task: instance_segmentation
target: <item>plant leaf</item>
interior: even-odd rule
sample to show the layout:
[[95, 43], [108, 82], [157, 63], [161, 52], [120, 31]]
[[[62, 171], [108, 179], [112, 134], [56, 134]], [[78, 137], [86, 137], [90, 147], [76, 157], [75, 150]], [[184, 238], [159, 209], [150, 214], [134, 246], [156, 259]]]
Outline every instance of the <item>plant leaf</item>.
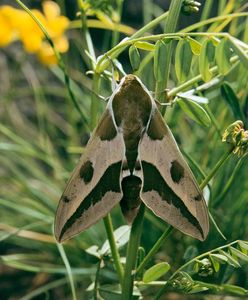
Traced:
[[241, 249], [242, 252], [247, 255], [248, 253], [248, 243], [243, 241], [238, 241], [238, 244]]
[[138, 49], [134, 46], [136, 45], [132, 45], [129, 49], [129, 57], [130, 61], [133, 71], [139, 70], [138, 69], [140, 65], [140, 55]]
[[224, 290], [225, 291], [230, 293], [230, 292], [237, 295], [248, 295], [248, 290], [245, 289], [241, 287], [233, 285], [228, 284], [224, 284], [221, 286]]
[[229, 45], [229, 41], [227, 40], [229, 39], [223, 38], [217, 46], [216, 49], [215, 57], [219, 72], [224, 75], [229, 71], [232, 65], [230, 61], [231, 55], [232, 54]]
[[200, 44], [202, 43], [200, 43], [194, 39], [190, 37], [187, 37], [188, 40], [190, 44], [191, 48], [192, 51], [194, 55], [200, 55], [202, 45]]
[[169, 42], [171, 42], [171, 40], [158, 40], [155, 45], [154, 56], [154, 73], [155, 79], [159, 82], [163, 81], [163, 66], [164, 66], [167, 59], [168, 43]]
[[213, 256], [209, 255], [211, 261], [215, 272], [217, 273], [219, 271], [220, 265], [220, 264]]
[[211, 124], [211, 120], [207, 113], [200, 105], [195, 102], [190, 100], [186, 100], [182, 98], [181, 98], [177, 101], [182, 110], [193, 120], [197, 122], [197, 123], [207, 127]]
[[239, 250], [233, 247], [229, 247], [229, 249], [233, 255], [234, 255], [238, 258], [244, 261], [248, 262], [248, 256]]
[[201, 74], [204, 81], [208, 81], [212, 78], [212, 74], [209, 69], [210, 69], [210, 64], [213, 60], [214, 58], [215, 48], [211, 40], [212, 39], [206, 39], [203, 43], [200, 54], [199, 59], [199, 69]]
[[[121, 226], [114, 231], [114, 235], [116, 243], [117, 248], [121, 248], [123, 246], [128, 242], [130, 233], [130, 226], [126, 225], [122, 226]], [[107, 240], [106, 240], [103, 245], [100, 251], [100, 252], [102, 255], [106, 255], [110, 253], [111, 252], [110, 249], [109, 241]]]
[[208, 98], [200, 96], [195, 95], [190, 92], [192, 91], [187, 91], [189, 92], [182, 93], [178, 93], [177, 96], [179, 96], [181, 98], [191, 100], [198, 103], [203, 104], [207, 104], [209, 103]]
[[135, 47], [143, 50], [150, 51], [154, 51], [155, 49], [155, 45], [151, 43], [139, 41], [135, 43]]
[[237, 55], [238, 55], [240, 60], [247, 69], [248, 67], [248, 56], [244, 50], [239, 46], [234, 38], [229, 38], [229, 40], [231, 44], [232, 48]]
[[239, 102], [239, 100], [236, 95], [229, 83], [225, 82], [224, 82], [221, 87], [221, 93], [225, 101], [226, 101], [230, 108], [235, 118], [236, 119], [240, 120], [244, 120], [244, 118]]
[[143, 280], [146, 283], [148, 283], [152, 281], [156, 280], [169, 271], [170, 267], [170, 265], [168, 263], [164, 262], [160, 263], [159, 263], [153, 266], [144, 273]]
[[215, 254], [210, 254], [210, 257], [212, 257], [217, 261], [221, 263], [226, 263], [228, 260], [226, 256], [219, 254], [217, 254], [213, 253]]
[[239, 262], [228, 253], [222, 250], [219, 250], [219, 254], [220, 253], [225, 256], [227, 257], [227, 263], [232, 266], [236, 268], [240, 267], [240, 266]]
[[191, 65], [192, 59], [192, 53], [191, 49], [190, 44], [187, 39], [180, 39], [178, 43], [176, 48], [175, 59], [175, 69], [177, 77], [179, 81], [179, 82], [183, 82], [187, 79], [190, 72]]

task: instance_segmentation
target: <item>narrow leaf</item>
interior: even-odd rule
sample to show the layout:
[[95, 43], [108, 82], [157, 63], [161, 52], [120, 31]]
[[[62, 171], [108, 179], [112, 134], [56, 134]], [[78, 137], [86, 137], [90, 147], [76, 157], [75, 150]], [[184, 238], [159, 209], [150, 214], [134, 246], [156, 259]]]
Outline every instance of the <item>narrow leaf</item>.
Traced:
[[192, 51], [194, 55], [200, 55], [202, 45], [200, 44], [202, 43], [200, 43], [194, 39], [190, 37], [187, 37], [188, 40], [190, 44], [191, 48]]
[[243, 241], [238, 241], [238, 244], [241, 249], [241, 250], [244, 254], [248, 254], [248, 243], [247, 243]]
[[210, 69], [210, 63], [213, 61], [214, 57], [214, 53], [215, 51], [214, 46], [211, 40], [209, 39], [208, 39], [204, 41], [202, 46], [199, 58], [199, 69], [201, 74], [204, 81], [209, 81], [212, 77], [212, 75], [209, 69]]
[[190, 71], [192, 59], [192, 53], [190, 45], [188, 41], [184, 39], [181, 39], [178, 43], [176, 48], [175, 61], [175, 69], [177, 77], [179, 81], [179, 82], [183, 82], [188, 78]]
[[198, 103], [203, 104], [207, 104], [209, 103], [208, 98], [200, 96], [195, 95], [189, 92], [184, 92], [186, 93], [178, 93], [177, 95], [181, 98], [188, 99], [186, 100], [191, 100]]
[[186, 100], [181, 98], [181, 99], [178, 100], [178, 103], [182, 110], [193, 120], [197, 122], [197, 123], [207, 127], [211, 124], [211, 120], [207, 113], [200, 105], [195, 102], [190, 100]]
[[[168, 42], [163, 40], [158, 40], [155, 45], [154, 58], [154, 73], [155, 79], [159, 82], [163, 81], [164, 77], [163, 79], [164, 69], [163, 71], [164, 66], [166, 63], [168, 48]], [[170, 43], [170, 40], [169, 41]]]
[[227, 263], [232, 266], [236, 268], [240, 267], [240, 266], [239, 262], [235, 259], [228, 253], [222, 250], [219, 250], [219, 254], [220, 253], [223, 255], [227, 257]]
[[244, 118], [239, 102], [239, 100], [231, 86], [226, 82], [224, 82], [221, 87], [221, 93], [225, 101], [226, 101], [230, 108], [235, 118], [236, 119], [240, 120], [244, 120]]
[[[116, 243], [117, 248], [121, 248], [123, 246], [128, 242], [130, 234], [130, 226], [126, 225], [125, 225], [118, 228], [114, 231], [114, 235]], [[103, 245], [100, 251], [101, 254], [105, 255], [110, 253], [110, 247], [109, 242], [110, 241], [106, 240]]]
[[235, 40], [236, 39], [230, 38], [229, 40], [235, 53], [238, 55], [240, 60], [247, 69], [248, 67], [248, 56], [244, 50], [239, 46]]
[[155, 45], [151, 43], [146, 42], [142, 42], [140, 41], [135, 43], [135, 47], [143, 50], [150, 51], [154, 51], [155, 49]]
[[209, 290], [209, 288], [204, 286], [202, 286], [198, 284], [196, 284], [189, 292], [189, 294], [193, 294], [198, 293]]
[[133, 71], [139, 70], [138, 69], [140, 65], [140, 55], [138, 50], [133, 44], [129, 49], [129, 57], [130, 61]]
[[220, 74], [221, 74], [225, 75], [230, 69], [232, 65], [230, 61], [231, 55], [232, 54], [229, 45], [229, 41], [225, 38], [223, 38], [217, 46], [216, 49], [215, 57], [216, 61]]
[[220, 267], [220, 264], [213, 256], [209, 255], [211, 261], [215, 272], [218, 272]]
[[234, 255], [238, 258], [244, 261], [248, 262], [248, 256], [244, 254], [244, 253], [233, 247], [229, 247], [229, 249], [233, 255]]
[[152, 281], [156, 280], [169, 271], [170, 267], [169, 263], [163, 262], [155, 265], [149, 269], [144, 273], [143, 280], [146, 283], [148, 283]]
[[241, 287], [233, 285], [227, 284], [223, 284], [221, 287], [223, 288], [225, 292], [227, 292], [232, 293], [238, 295], [248, 295], [248, 290], [245, 289]]
[[226, 263], [228, 260], [226, 256], [219, 254], [210, 254], [210, 257], [212, 257], [217, 261], [221, 263]]

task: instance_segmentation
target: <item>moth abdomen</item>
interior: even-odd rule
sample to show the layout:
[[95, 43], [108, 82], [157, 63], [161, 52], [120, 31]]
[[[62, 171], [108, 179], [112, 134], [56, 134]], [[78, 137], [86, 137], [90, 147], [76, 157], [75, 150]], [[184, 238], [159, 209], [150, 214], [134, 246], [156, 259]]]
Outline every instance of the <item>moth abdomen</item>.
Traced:
[[141, 201], [140, 197], [140, 193], [142, 182], [142, 180], [138, 177], [134, 175], [129, 175], [131, 176], [124, 177], [122, 181], [122, 186], [123, 196], [120, 203], [121, 209], [124, 216], [128, 223], [132, 223], [137, 214]]

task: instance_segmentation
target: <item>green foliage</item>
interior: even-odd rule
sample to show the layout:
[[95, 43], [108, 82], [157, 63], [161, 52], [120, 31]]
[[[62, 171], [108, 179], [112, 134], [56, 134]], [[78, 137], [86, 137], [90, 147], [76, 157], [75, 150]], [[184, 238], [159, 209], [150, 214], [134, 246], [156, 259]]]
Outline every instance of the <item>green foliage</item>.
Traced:
[[[1, 96], [0, 149], [1, 176], [0, 206], [1, 276], [3, 297], [27, 299], [50, 294], [51, 299], [97, 299], [99, 295], [105, 299], [122, 299], [122, 283], [119, 278], [126, 266], [130, 267], [130, 274], [125, 283], [131, 291], [134, 283], [133, 298], [150, 297], [157, 299], [168, 291], [201, 296], [211, 294], [247, 296], [248, 228], [247, 135], [247, 80], [248, 52], [245, 1], [216, 1], [218, 15], [208, 18], [212, 1], [205, 1], [201, 20], [179, 30], [161, 31], [160, 24], [174, 18], [175, 24], [167, 23], [170, 29], [178, 22], [177, 11], [169, 18], [157, 4], [150, 2], [152, 10], [145, 4], [142, 8], [145, 15], [150, 15], [152, 20], [127, 39], [121, 40], [118, 18], [111, 20], [116, 26], [111, 27], [109, 23], [101, 23], [101, 43], [92, 44], [98, 37], [87, 28], [88, 21], [87, 16], [68, 31], [71, 41], [70, 51], [62, 57], [58, 66], [44, 67], [15, 44], [5, 49], [0, 49], [1, 78], [0, 85]], [[212, 223], [208, 239], [201, 243], [169, 228], [151, 212], [146, 211], [143, 224], [136, 224], [135, 231], [125, 224], [118, 206], [111, 212], [112, 223], [104, 221], [107, 233], [101, 221], [62, 246], [57, 245], [53, 237], [53, 221], [57, 204], [68, 177], [85, 146], [93, 127], [105, 104], [100, 98], [111, 96], [111, 85], [113, 74], [122, 75], [133, 70], [144, 81], [150, 90], [156, 90], [159, 102], [166, 102], [165, 118], [199, 182], [204, 189], [205, 197], [214, 220], [228, 240], [224, 241]], [[123, 1], [103, 1], [100, 6], [99, 1], [77, 1], [91, 6], [95, 10], [106, 13], [111, 17], [113, 12], [121, 17]], [[222, 135], [228, 126], [238, 120], [245, 124], [243, 128], [239, 128], [232, 143], [222, 143]], [[177, 1], [183, 8], [184, 13], [197, 13], [198, 4], [194, 1]], [[18, 279], [9, 287], [9, 272], [13, 272]], [[243, 148], [239, 157], [231, 152], [235, 146]], [[129, 244], [129, 255], [125, 254], [129, 237], [133, 244]], [[167, 81], [166, 91], [157, 83]], [[169, 81], [163, 77], [169, 67]], [[193, 14], [188, 17], [188, 24], [192, 23]], [[66, 1], [58, 1], [62, 5], [65, 9]], [[104, 54], [94, 60], [96, 53]], [[141, 243], [135, 238], [141, 234]], [[130, 259], [132, 253], [138, 254]]]

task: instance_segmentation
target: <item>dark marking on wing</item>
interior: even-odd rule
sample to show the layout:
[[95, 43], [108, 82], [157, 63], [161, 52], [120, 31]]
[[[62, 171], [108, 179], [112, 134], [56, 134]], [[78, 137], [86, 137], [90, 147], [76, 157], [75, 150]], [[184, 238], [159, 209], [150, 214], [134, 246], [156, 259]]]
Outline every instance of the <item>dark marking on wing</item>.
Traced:
[[148, 136], [153, 140], [162, 140], [163, 138], [167, 133], [167, 129], [163, 121], [163, 119], [159, 111], [156, 109], [153, 114], [152, 118], [151, 118], [147, 132]]
[[62, 201], [66, 203], [70, 202], [70, 199], [66, 196], [62, 196]]
[[117, 130], [116, 129], [111, 115], [109, 111], [107, 110], [106, 110], [103, 115], [96, 129], [96, 130], [95, 134], [100, 137], [100, 138], [102, 141], [106, 140], [110, 141], [110, 140], [114, 139], [117, 134]]
[[175, 161], [172, 161], [171, 165], [170, 172], [172, 179], [175, 183], [179, 183], [180, 181], [184, 176], [184, 169], [182, 165], [181, 167], [181, 165], [177, 160], [173, 160]]
[[188, 220], [188, 222], [192, 224], [200, 233], [204, 240], [204, 234], [202, 229], [198, 221], [190, 212], [185, 204], [174, 192], [168, 185], [160, 174], [156, 167], [149, 163], [142, 161], [142, 166], [144, 177], [143, 192], [154, 191], [160, 195], [162, 201], [166, 201], [167, 203], [176, 207], [180, 212], [182, 216]]
[[109, 166], [99, 181], [93, 189], [84, 200], [83, 198], [82, 201], [80, 205], [72, 216], [68, 219], [63, 228], [60, 235], [59, 240], [61, 240], [66, 231], [70, 228], [75, 221], [80, 218], [83, 214], [90, 206], [94, 206], [96, 203], [100, 202], [102, 198], [106, 193], [110, 191], [114, 192], [119, 193], [121, 192], [120, 179], [120, 174], [122, 162], [120, 161]]
[[93, 176], [94, 172], [94, 168], [92, 166], [92, 162], [90, 161], [86, 161], [81, 167], [79, 172], [80, 178], [84, 180], [85, 184], [89, 183], [91, 180]]
[[202, 200], [202, 196], [203, 195], [199, 194], [193, 198], [197, 201], [198, 201]]

